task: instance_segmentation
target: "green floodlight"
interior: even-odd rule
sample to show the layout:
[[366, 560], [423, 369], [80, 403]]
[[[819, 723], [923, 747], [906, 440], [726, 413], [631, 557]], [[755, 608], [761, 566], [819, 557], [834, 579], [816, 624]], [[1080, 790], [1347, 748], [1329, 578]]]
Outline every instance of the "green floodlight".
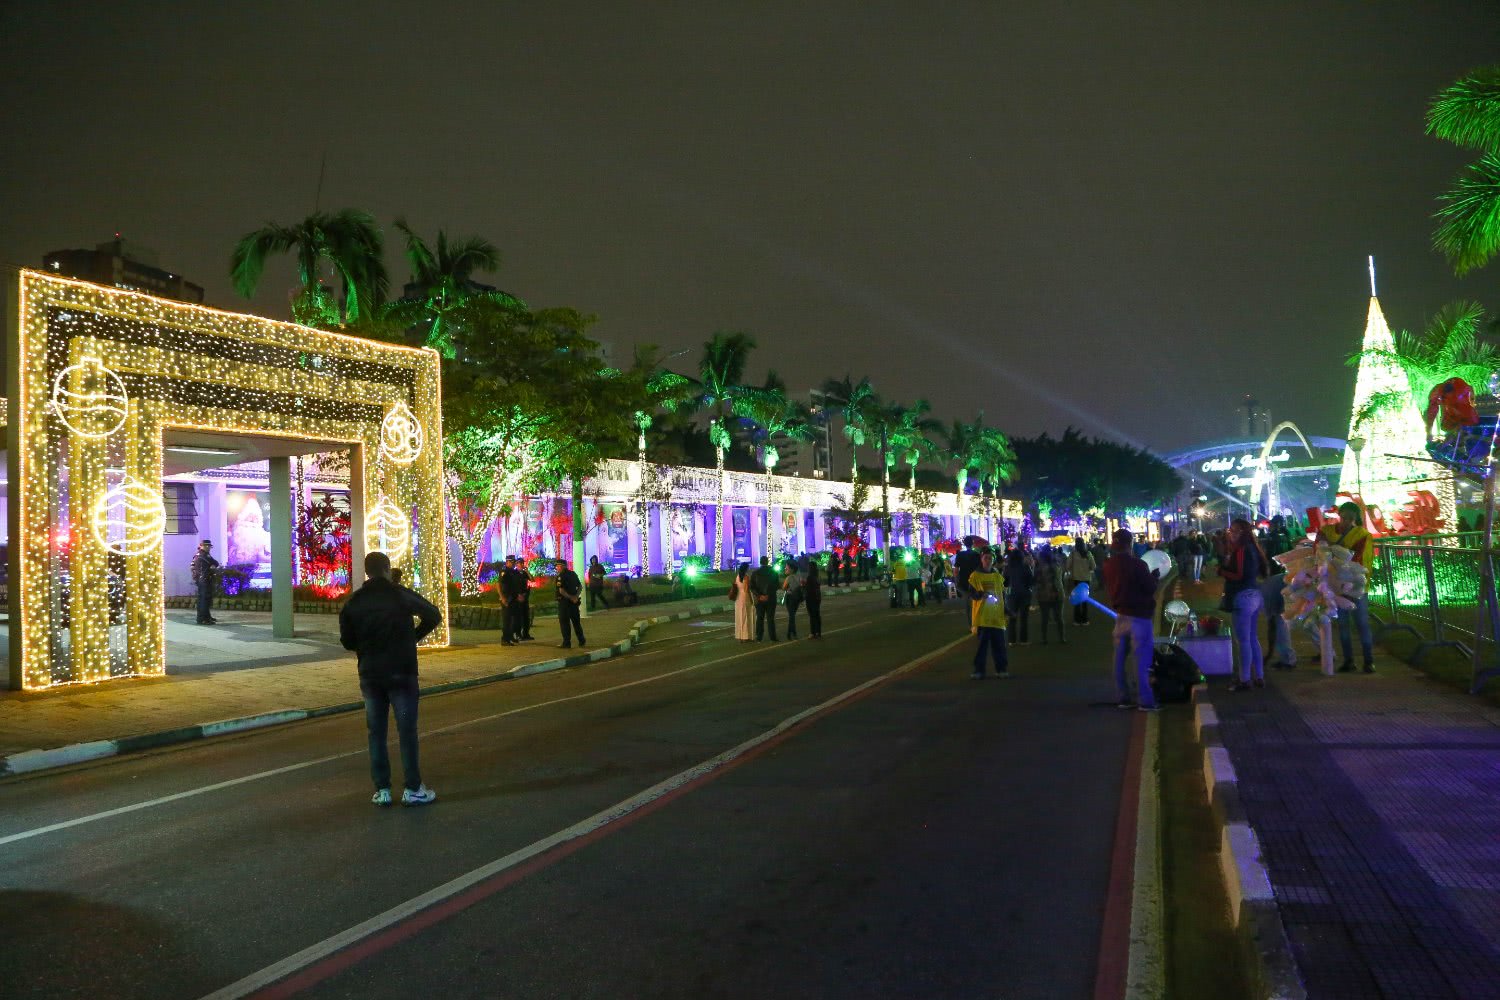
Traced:
[[689, 579], [696, 578], [698, 574], [698, 568], [694, 565], [689, 565], [685, 570], [685, 574]]
[[906, 562], [910, 562], [914, 561], [914, 557], [912, 553], [906, 552], [903, 557]]

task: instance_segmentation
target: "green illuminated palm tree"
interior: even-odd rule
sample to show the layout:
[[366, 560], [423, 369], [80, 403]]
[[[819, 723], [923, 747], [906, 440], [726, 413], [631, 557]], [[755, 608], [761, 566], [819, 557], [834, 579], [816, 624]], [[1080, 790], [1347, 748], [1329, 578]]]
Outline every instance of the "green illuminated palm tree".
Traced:
[[978, 466], [978, 445], [983, 422], [982, 411], [974, 423], [967, 423], [954, 419], [948, 428], [940, 432], [942, 458], [955, 469], [955, 483], [957, 493], [961, 501], [965, 494], [970, 470]]
[[[687, 411], [698, 404], [699, 392], [691, 379], [663, 367], [658, 359], [660, 351], [653, 345], [636, 345], [633, 372], [642, 391], [643, 408], [634, 411], [634, 420], [638, 429], [638, 475], [642, 497], [638, 507], [641, 566], [645, 569], [648, 565], [647, 543], [648, 539], [647, 510], [648, 478], [651, 474], [647, 462], [647, 432], [651, 429], [658, 413], [675, 413]], [[672, 559], [669, 551], [666, 559]]]
[[[998, 500], [1000, 524], [1003, 530], [1003, 499], [1000, 494], [1000, 487], [1013, 481], [1017, 474], [1016, 456], [1006, 435], [996, 428], [980, 428], [976, 449], [978, 462], [980, 488], [987, 510]], [[983, 493], [988, 488], [989, 494]]]
[[[346, 209], [334, 213], [318, 212], [289, 227], [271, 223], [240, 238], [231, 255], [230, 274], [236, 290], [248, 299], [254, 295], [268, 258], [287, 253], [295, 255], [301, 287], [291, 305], [294, 320], [305, 325], [332, 327], [354, 322], [383, 304], [387, 293], [388, 279], [383, 260], [383, 238], [371, 215], [360, 210]], [[323, 283], [323, 269], [330, 268], [341, 297], [336, 300]]]
[[811, 415], [805, 405], [787, 395], [785, 383], [774, 371], [769, 371], [764, 386], [746, 388], [734, 404], [735, 413], [755, 426], [752, 449], [757, 448], [766, 475], [765, 534], [765, 554], [775, 559], [778, 551], [777, 527], [771, 518], [773, 470], [780, 458], [775, 440], [806, 441], [812, 439]]
[[424, 343], [450, 358], [454, 356], [452, 328], [461, 307], [480, 299], [487, 299], [500, 305], [521, 309], [525, 305], [504, 292], [479, 289], [472, 280], [475, 273], [496, 271], [500, 263], [500, 252], [492, 243], [477, 236], [450, 243], [445, 230], [438, 230], [435, 246], [430, 246], [410, 229], [404, 219], [398, 219], [394, 225], [405, 237], [405, 256], [411, 269], [411, 284], [420, 289], [420, 298], [404, 299], [391, 305], [391, 312], [410, 325], [421, 324]]
[[1479, 159], [1470, 164], [1440, 199], [1443, 203], [1437, 214], [1439, 225], [1434, 237], [1434, 246], [1447, 256], [1460, 276], [1487, 263], [1500, 249], [1500, 65], [1474, 71], [1441, 91], [1434, 99], [1427, 115], [1427, 133], [1481, 153]]
[[744, 393], [743, 376], [749, 353], [755, 346], [755, 340], [748, 333], [718, 331], [704, 345], [704, 352], [699, 367], [699, 393], [702, 406], [712, 412], [709, 434], [716, 453], [716, 468], [718, 483], [717, 509], [718, 527], [715, 533], [714, 567], [723, 568], [724, 537], [727, 521], [724, 509], [724, 456], [731, 445], [731, 438], [724, 421], [730, 415], [734, 401]]
[[869, 400], [864, 413], [865, 427], [879, 451], [882, 470], [881, 499], [881, 524], [883, 545], [886, 567], [890, 565], [890, 539], [892, 523], [889, 505], [890, 469], [894, 462], [898, 446], [897, 437], [907, 413], [907, 409], [899, 403], [889, 402], [876, 396]]
[[843, 421], [843, 435], [849, 441], [851, 456], [851, 490], [858, 482], [858, 447], [866, 444], [866, 427], [867, 409], [877, 396], [867, 376], [856, 382], [847, 374], [843, 379], [827, 379], [821, 389], [836, 408]]

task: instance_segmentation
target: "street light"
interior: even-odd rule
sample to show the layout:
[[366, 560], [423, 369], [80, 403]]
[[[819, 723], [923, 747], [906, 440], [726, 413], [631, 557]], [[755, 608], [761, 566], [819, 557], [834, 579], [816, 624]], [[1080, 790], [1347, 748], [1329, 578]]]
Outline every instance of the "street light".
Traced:
[[1348, 440], [1348, 447], [1353, 451], [1356, 462], [1356, 479], [1360, 505], [1364, 504], [1362, 478], [1361, 453], [1367, 442], [1363, 436], [1357, 434]]

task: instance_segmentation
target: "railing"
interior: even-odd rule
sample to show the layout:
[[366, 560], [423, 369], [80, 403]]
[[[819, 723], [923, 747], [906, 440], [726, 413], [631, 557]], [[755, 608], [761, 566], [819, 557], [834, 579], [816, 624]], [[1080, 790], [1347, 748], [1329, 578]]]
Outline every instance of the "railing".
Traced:
[[1383, 631], [1407, 631], [1420, 641], [1411, 659], [1417, 664], [1428, 650], [1444, 646], [1461, 650], [1474, 663], [1471, 690], [1477, 693], [1487, 678], [1500, 673], [1500, 669], [1485, 666], [1500, 657], [1494, 606], [1484, 597], [1487, 590], [1493, 596], [1493, 582], [1486, 586], [1483, 560], [1490, 559], [1490, 581], [1494, 580], [1494, 554], [1486, 555], [1478, 531], [1440, 535], [1383, 537], [1376, 540], [1368, 588], [1370, 611]]

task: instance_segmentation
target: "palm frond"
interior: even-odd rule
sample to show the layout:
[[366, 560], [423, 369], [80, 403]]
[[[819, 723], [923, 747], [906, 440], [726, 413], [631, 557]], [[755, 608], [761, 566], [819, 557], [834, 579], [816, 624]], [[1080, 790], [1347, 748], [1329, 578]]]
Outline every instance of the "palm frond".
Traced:
[[1474, 71], [1445, 88], [1436, 95], [1427, 113], [1427, 133], [1459, 145], [1490, 152], [1500, 152], [1500, 65]]
[[270, 223], [264, 227], [246, 234], [237, 242], [231, 254], [230, 271], [232, 281], [237, 292], [247, 298], [254, 296], [268, 256], [291, 251], [299, 243], [299, 234], [296, 230]]
[[409, 226], [404, 218], [398, 218], [393, 225], [403, 235], [405, 243], [404, 254], [411, 269], [411, 279], [414, 284], [429, 284], [436, 278], [436, 263], [432, 252], [425, 242]]
[[1439, 224], [1433, 240], [1434, 247], [1445, 255], [1460, 276], [1487, 263], [1500, 249], [1500, 153], [1488, 152], [1469, 165], [1456, 181], [1452, 189], [1439, 198], [1444, 203], [1436, 214]]

